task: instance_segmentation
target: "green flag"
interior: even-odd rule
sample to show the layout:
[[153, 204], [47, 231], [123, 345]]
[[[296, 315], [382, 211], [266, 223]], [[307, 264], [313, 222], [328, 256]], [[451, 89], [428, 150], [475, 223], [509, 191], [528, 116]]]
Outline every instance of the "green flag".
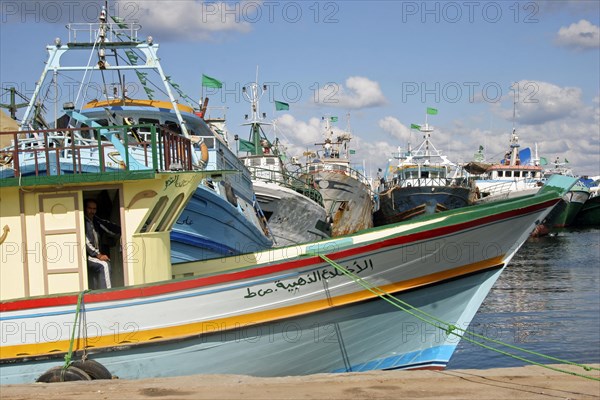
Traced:
[[427, 114], [432, 115], [436, 115], [438, 114], [438, 110], [434, 108], [429, 108], [428, 106], [427, 110]]
[[336, 122], [338, 121], [338, 117], [336, 116], [332, 116], [334, 117], [330, 117], [330, 121], [332, 122]]
[[567, 163], [569, 163], [568, 159], [564, 158], [564, 162]]
[[543, 157], [540, 157], [540, 164], [543, 165], [548, 165], [548, 161], [545, 157], [541, 156]]
[[349, 154], [354, 154], [357, 152], [355, 150], [351, 149], [349, 150]]
[[250, 141], [245, 140], [240, 138], [239, 141], [239, 151], [252, 152], [256, 151], [255, 150], [255, 147], [253, 143]]
[[415, 129], [420, 130], [421, 128], [421, 126], [416, 124], [411, 124], [411, 129]]
[[289, 104], [287, 103], [275, 100], [275, 107], [276, 111], [287, 110], [289, 110]]
[[203, 74], [202, 77], [202, 85], [203, 87], [216, 88], [222, 88], [222, 82], [221, 82], [214, 78], [207, 76]]

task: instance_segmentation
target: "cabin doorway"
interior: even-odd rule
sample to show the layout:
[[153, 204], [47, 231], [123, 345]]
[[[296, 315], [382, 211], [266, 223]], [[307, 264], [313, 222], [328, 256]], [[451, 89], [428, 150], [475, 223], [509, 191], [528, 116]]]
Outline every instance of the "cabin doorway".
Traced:
[[[96, 205], [96, 216], [101, 222], [106, 221], [105, 225], [111, 232], [102, 231], [98, 232], [98, 247], [102, 254], [108, 255], [110, 259], [111, 272], [110, 275], [111, 287], [125, 286], [124, 272], [123, 253], [121, 244], [122, 230], [120, 193], [118, 189], [100, 189], [98, 190], [89, 190], [83, 192], [83, 218], [85, 219], [86, 212], [85, 208], [89, 200], [95, 201]], [[93, 288], [97, 286], [97, 277], [88, 270], [88, 288]]]

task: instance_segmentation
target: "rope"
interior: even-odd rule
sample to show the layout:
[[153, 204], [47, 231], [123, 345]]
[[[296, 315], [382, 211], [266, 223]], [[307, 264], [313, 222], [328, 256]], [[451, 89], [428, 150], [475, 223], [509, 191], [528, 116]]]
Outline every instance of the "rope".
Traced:
[[72, 358], [74, 340], [75, 336], [75, 332], [77, 327], [77, 323], [79, 319], [80, 314], [80, 310], [82, 306], [83, 302], [83, 297], [87, 290], [83, 290], [85, 291], [80, 292], [75, 312], [75, 318], [70, 341], [68, 353], [65, 356], [65, 363], [63, 367], [63, 371], [67, 369], [70, 366]]
[[514, 350], [523, 352], [550, 360], [579, 367], [587, 371], [596, 370], [600, 370], [600, 368], [588, 366], [546, 355], [493, 339], [466, 330], [446, 322], [411, 305], [399, 299], [387, 292], [371, 284], [365, 280], [354, 274], [324, 255], [316, 254], [312, 254], [318, 256], [332, 266], [350, 278], [356, 283], [379, 297], [385, 301], [420, 320], [450, 334], [457, 336], [462, 339], [479, 346], [519, 360], [530, 364], [539, 366], [548, 369], [592, 380], [600, 381], [600, 378], [577, 373], [539, 363], [480, 342], [465, 336], [466, 333], [482, 340], [507, 347]]

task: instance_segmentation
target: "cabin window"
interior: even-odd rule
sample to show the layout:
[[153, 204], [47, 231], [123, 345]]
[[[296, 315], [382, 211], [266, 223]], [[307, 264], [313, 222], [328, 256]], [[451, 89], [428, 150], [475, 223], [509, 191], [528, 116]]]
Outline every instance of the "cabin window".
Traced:
[[512, 171], [506, 171], [506, 172], [505, 176], [508, 177], [512, 177]]
[[172, 202], [162, 219], [158, 226], [157, 231], [163, 231], [169, 229], [172, 225], [175, 219], [178, 215], [177, 211], [178, 211], [184, 199], [184, 194], [180, 192]]
[[154, 207], [151, 211], [140, 231], [141, 233], [154, 231], [153, 229], [158, 221], [158, 217], [160, 216], [168, 200], [168, 196], [162, 196]]
[[267, 158], [266, 160], [266, 164], [269, 165], [274, 165], [275, 163], [275, 159], [273, 158]]
[[498, 177], [503, 177], [504, 175], [504, 171], [497, 171]]
[[[143, 127], [139, 128], [137, 133], [142, 140], [147, 142], [151, 141], [151, 128], [149, 127]], [[160, 121], [156, 119], [146, 118], [140, 118], [138, 122], [140, 124], [146, 124], [157, 125], [161, 122]]]
[[517, 178], [521, 177], [521, 171], [514, 171], [514, 177], [518, 177]]
[[419, 177], [424, 178], [429, 178], [429, 171], [421, 171], [421, 176]]
[[251, 161], [251, 165], [254, 166], [260, 166], [261, 164], [261, 159], [259, 158], [252, 158]]
[[168, 129], [173, 132], [177, 134], [181, 134], [181, 129], [178, 123], [177, 123], [173, 121], [165, 121], [165, 124]]
[[203, 137], [203, 141], [209, 149], [211, 148], [215, 148], [215, 141], [214, 137]]

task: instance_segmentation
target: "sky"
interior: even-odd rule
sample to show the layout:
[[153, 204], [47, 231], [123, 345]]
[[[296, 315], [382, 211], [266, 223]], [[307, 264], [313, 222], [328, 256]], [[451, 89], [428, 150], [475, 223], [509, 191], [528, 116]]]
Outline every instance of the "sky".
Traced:
[[[409, 126], [424, 123], [428, 106], [439, 112], [426, 118], [434, 130], [431, 138], [435, 147], [457, 164], [470, 161], [481, 144], [488, 160], [496, 163], [507, 150], [513, 125], [523, 147], [537, 148], [539, 156], [564, 162], [578, 175], [600, 176], [600, 1], [271, 1], [213, 2], [194, 0], [156, 1], [108, 1], [109, 13], [141, 25], [140, 38], [152, 37], [160, 46], [161, 63], [167, 74], [194, 100], [207, 95], [211, 105], [226, 110], [228, 132], [247, 139], [249, 129], [241, 125], [251, 109], [240, 90], [254, 80], [269, 86], [259, 105], [276, 128], [267, 132], [271, 139], [276, 135], [287, 148], [288, 156], [300, 156], [323, 139], [324, 116], [338, 116], [335, 128], [352, 132], [352, 161], [373, 176], [378, 168], [385, 169], [399, 147], [418, 146], [423, 136]], [[0, 80], [3, 89], [12, 86], [30, 97], [46, 60], [45, 46], [58, 37], [68, 42], [65, 24], [75, 22], [96, 22], [102, 1], [12, 1], [0, 0]], [[203, 73], [224, 83], [222, 89], [201, 88]], [[61, 102], [73, 96], [72, 81], [61, 91]], [[289, 111], [275, 111], [274, 99], [289, 103]], [[8, 95], [3, 91], [0, 103], [8, 103]], [[144, 94], [133, 86], [129, 94]], [[135, 86], [133, 75], [126, 80]]]

